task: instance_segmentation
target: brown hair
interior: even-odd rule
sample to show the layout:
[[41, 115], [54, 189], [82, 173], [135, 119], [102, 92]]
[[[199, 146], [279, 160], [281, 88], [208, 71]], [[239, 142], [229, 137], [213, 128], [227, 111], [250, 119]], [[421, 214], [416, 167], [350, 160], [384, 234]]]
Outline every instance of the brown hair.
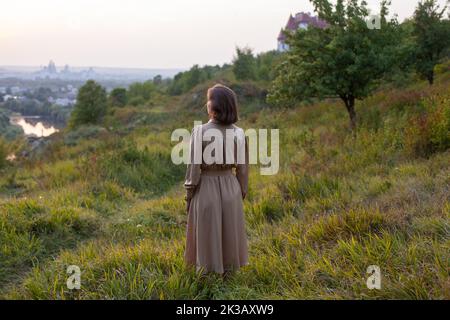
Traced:
[[214, 114], [214, 119], [223, 124], [228, 125], [236, 123], [238, 120], [237, 101], [237, 97], [235, 93], [229, 88], [221, 84], [217, 84], [208, 90], [207, 97], [211, 104], [211, 110]]

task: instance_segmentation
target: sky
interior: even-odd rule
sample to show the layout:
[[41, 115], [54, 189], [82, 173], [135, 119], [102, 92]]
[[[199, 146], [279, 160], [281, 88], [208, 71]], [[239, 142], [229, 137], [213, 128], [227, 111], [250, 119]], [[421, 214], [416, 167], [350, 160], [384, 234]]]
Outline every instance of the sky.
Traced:
[[[46, 65], [51, 58], [57, 65], [140, 68], [188, 68], [195, 64], [203, 65], [208, 64], [213, 65], [231, 62], [236, 46], [250, 46], [256, 53], [276, 49], [276, 39], [281, 28], [285, 26], [289, 14], [302, 11], [313, 12], [313, 8], [308, 0], [125, 0], [22, 0], [7, 1], [3, 0], [0, 7], [0, 65], [31, 66]], [[400, 21], [412, 15], [418, 0], [392, 0], [391, 13], [397, 13]], [[369, 6], [374, 9], [378, 7], [380, 0], [368, 0]], [[440, 5], [444, 6], [446, 0], [439, 0]]]

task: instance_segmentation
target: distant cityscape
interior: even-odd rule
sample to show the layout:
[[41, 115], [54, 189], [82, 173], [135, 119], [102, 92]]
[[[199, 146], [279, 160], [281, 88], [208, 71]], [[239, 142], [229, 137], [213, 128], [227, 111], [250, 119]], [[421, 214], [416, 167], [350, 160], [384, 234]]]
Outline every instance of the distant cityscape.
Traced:
[[97, 80], [130, 82], [137, 81], [144, 81], [152, 79], [159, 74], [164, 78], [172, 78], [183, 69], [149, 69], [127, 68], [90, 67], [72, 67], [67, 64], [59, 68], [52, 59], [47, 65], [38, 67], [12, 66], [0, 66], [0, 79], [11, 78], [34, 80], [53, 79], [66, 80], [85, 81], [89, 79]]
[[[69, 107], [75, 104], [79, 87], [87, 80], [92, 79], [102, 83], [108, 91], [120, 86], [126, 87], [134, 82], [140, 82], [150, 80], [159, 75], [163, 78], [171, 78], [181, 71], [181, 69], [132, 69], [126, 68], [82, 67], [72, 67], [65, 65], [59, 68], [54, 61], [50, 60], [46, 66], [36, 67], [6, 66], [0, 66], [0, 103], [9, 103], [9, 105], [18, 103], [30, 105], [33, 104], [38, 107], [42, 105], [53, 105], [63, 107]], [[46, 92], [41, 89], [46, 87]], [[37, 95], [40, 99], [35, 99]]]
[[[68, 84], [62, 84], [58, 88], [54, 88], [48, 89], [48, 93], [44, 101], [39, 101], [36, 99], [32, 99], [35, 104], [45, 103], [43, 102], [53, 105], [64, 107], [73, 106], [76, 102], [76, 97], [78, 93], [78, 89], [74, 85]], [[16, 86], [8, 87], [0, 86], [0, 102], [17, 101], [24, 101], [29, 99], [40, 89], [32, 89], [25, 86]]]

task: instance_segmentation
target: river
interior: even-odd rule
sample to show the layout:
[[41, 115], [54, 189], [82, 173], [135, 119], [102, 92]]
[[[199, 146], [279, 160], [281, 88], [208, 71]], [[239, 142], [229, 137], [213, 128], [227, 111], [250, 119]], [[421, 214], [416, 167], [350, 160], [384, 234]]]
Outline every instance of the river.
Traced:
[[30, 136], [33, 135], [39, 137], [47, 137], [59, 131], [62, 126], [55, 123], [49, 119], [44, 117], [38, 116], [30, 116], [14, 115], [10, 117], [11, 123], [22, 128], [26, 136]]

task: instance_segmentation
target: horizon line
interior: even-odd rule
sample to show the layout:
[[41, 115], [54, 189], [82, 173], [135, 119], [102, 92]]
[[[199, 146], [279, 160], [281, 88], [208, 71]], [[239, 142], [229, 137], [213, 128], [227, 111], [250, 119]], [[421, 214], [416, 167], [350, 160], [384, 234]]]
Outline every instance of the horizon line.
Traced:
[[[62, 68], [66, 66], [67, 65], [71, 68], [96, 68], [123, 69], [146, 70], [188, 70], [192, 67], [138, 67], [116, 66], [110, 66], [88, 65], [75, 65], [65, 64], [59, 65], [55, 63], [56, 68]], [[45, 66], [47, 66], [47, 64], [35, 65], [25, 65], [13, 64], [9, 65], [5, 64], [1, 64], [0, 68], [5, 67], [20, 67], [37, 68]]]

